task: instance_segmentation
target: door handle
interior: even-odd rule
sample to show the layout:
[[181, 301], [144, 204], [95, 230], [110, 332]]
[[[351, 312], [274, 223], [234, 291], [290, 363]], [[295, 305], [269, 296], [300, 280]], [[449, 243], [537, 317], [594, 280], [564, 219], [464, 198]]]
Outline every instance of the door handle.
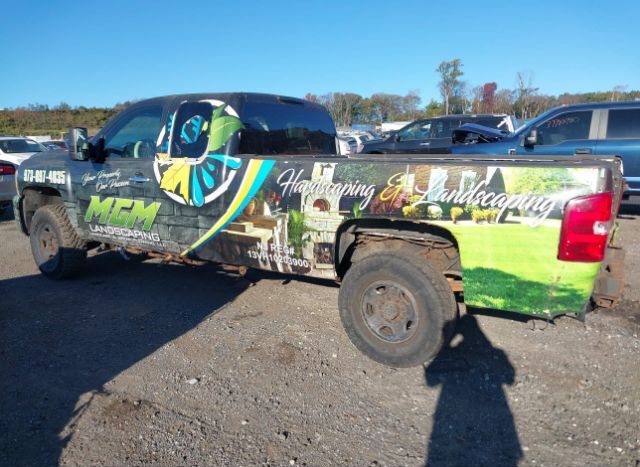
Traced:
[[425, 143], [421, 143], [418, 145], [423, 146], [429, 146], [430, 144], [430, 142], [423, 142]]
[[589, 148], [578, 148], [575, 150], [575, 154], [579, 155], [580, 154], [592, 154], [592, 150]]
[[150, 179], [146, 177], [140, 175], [136, 175], [136, 176], [129, 177], [128, 180], [133, 183], [139, 183], [137, 184], [148, 182]]

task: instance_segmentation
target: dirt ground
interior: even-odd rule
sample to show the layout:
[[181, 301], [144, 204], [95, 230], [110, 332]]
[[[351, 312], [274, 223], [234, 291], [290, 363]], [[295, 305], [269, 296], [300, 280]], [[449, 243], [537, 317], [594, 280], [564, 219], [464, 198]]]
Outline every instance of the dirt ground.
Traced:
[[426, 368], [395, 370], [377, 364], [356, 351], [341, 328], [337, 311], [337, 287], [324, 283], [253, 272], [250, 281], [237, 279], [212, 266], [201, 268], [124, 260], [112, 252], [91, 258], [83, 278], [58, 283], [40, 276], [33, 262], [27, 238], [22, 236], [6, 213], [0, 220], [0, 465], [221, 465], [394, 466], [487, 465], [575, 466], [640, 465], [640, 248], [638, 236], [640, 209], [628, 206], [620, 219], [627, 253], [624, 299], [613, 309], [590, 313], [585, 324], [566, 316], [549, 323], [519, 319], [517, 315], [473, 310], [461, 318], [452, 346]]

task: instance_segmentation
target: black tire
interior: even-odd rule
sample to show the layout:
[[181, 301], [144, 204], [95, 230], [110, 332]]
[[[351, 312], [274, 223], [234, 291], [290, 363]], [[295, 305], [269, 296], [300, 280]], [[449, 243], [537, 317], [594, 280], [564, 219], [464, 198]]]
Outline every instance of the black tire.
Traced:
[[39, 208], [34, 214], [30, 227], [30, 241], [34, 259], [40, 270], [45, 276], [56, 279], [71, 277], [81, 271], [86, 261], [86, 253], [85, 244], [77, 235], [69, 220], [64, 205], [46, 205]]
[[340, 316], [347, 334], [354, 345], [362, 352], [377, 362], [393, 367], [410, 367], [423, 364], [432, 359], [451, 338], [457, 315], [457, 307], [454, 295], [444, 275], [424, 261], [420, 261], [410, 250], [399, 249], [368, 256], [353, 264], [344, 276], [339, 295]]

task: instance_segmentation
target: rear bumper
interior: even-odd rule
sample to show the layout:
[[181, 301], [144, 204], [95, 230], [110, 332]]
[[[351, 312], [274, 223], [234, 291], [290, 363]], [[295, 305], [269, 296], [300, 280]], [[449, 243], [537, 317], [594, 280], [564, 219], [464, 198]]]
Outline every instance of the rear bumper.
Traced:
[[8, 204], [16, 194], [15, 179], [15, 175], [0, 175], [0, 205]]

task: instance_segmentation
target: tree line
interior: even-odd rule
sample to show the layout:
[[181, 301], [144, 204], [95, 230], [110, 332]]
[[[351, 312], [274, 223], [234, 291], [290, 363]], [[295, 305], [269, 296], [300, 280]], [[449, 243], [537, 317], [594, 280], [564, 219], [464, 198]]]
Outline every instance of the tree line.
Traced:
[[59, 138], [73, 126], [87, 127], [90, 134], [94, 134], [102, 127], [118, 112], [130, 104], [130, 102], [124, 102], [110, 108], [102, 107], [72, 107], [65, 103], [51, 107], [41, 104], [30, 104], [24, 107], [0, 110], [0, 135], [50, 135], [54, 138]]
[[[338, 127], [348, 127], [354, 124], [377, 124], [387, 121], [406, 121], [456, 113], [505, 113], [524, 119], [531, 118], [555, 106], [587, 102], [630, 100], [640, 100], [640, 90], [627, 91], [627, 86], [619, 85], [608, 91], [580, 93], [565, 93], [555, 96], [542, 93], [534, 84], [533, 73], [528, 70], [516, 73], [514, 89], [499, 89], [496, 82], [488, 81], [480, 85], [472, 86], [464, 80], [463, 61], [457, 58], [441, 62], [435, 70], [439, 77], [438, 90], [442, 100], [432, 99], [424, 106], [418, 90], [411, 90], [405, 95], [385, 93], [375, 93], [368, 97], [349, 92], [333, 92], [322, 95], [307, 93], [304, 98], [323, 105], [328, 109]], [[72, 107], [65, 103], [50, 108], [46, 105], [36, 104], [10, 109], [0, 110], [0, 135], [27, 135], [48, 134], [58, 138], [72, 126], [83, 126], [88, 128], [90, 133], [94, 133], [119, 111], [132, 103], [128, 101], [111, 108], [101, 107]]]
[[417, 90], [410, 91], [405, 95], [378, 93], [365, 97], [352, 93], [333, 92], [323, 95], [307, 94], [304, 98], [325, 105], [332, 115], [337, 126], [350, 126], [355, 123], [380, 123], [386, 121], [406, 121], [443, 115], [473, 113], [501, 113], [513, 115], [522, 119], [529, 119], [555, 106], [589, 102], [632, 100], [640, 100], [640, 90], [627, 91], [627, 86], [619, 85], [608, 91], [580, 93], [563, 93], [557, 96], [544, 94], [534, 85], [533, 72], [529, 71], [518, 72], [515, 77], [516, 86], [512, 89], [499, 89], [496, 82], [488, 81], [480, 85], [473, 86], [463, 79], [464, 74], [462, 60], [456, 59], [441, 62], [435, 70], [439, 77], [438, 88], [442, 101], [432, 99], [424, 106]]

